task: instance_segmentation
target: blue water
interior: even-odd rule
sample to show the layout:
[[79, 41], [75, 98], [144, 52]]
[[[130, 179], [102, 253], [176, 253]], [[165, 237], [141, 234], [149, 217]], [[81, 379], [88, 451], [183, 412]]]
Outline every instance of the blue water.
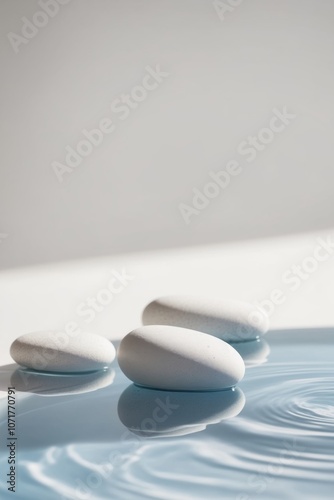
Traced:
[[18, 500], [91, 499], [142, 500], [150, 499], [177, 500], [218, 499], [245, 500], [334, 499], [334, 333], [328, 329], [310, 332], [297, 331], [269, 333], [264, 341], [235, 345], [246, 361], [246, 376], [237, 389], [211, 393], [187, 393], [149, 390], [133, 386], [120, 371], [117, 365], [109, 372], [79, 377], [50, 377], [42, 375], [31, 376], [28, 381], [10, 367], [0, 368], [1, 390], [5, 390], [9, 375], [18, 388], [27, 392], [17, 392], [18, 473], [16, 494], [8, 493], [5, 476], [8, 468], [5, 441], [7, 434], [7, 401], [1, 401], [0, 450], [0, 499], [14, 498]]

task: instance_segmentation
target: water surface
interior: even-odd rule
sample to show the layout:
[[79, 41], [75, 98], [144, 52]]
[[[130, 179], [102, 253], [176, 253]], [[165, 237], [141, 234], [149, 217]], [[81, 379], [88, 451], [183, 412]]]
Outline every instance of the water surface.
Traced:
[[[333, 499], [334, 483], [334, 332], [321, 330], [310, 335], [306, 332], [270, 333], [265, 341], [235, 346], [246, 360], [246, 376], [237, 389], [212, 393], [177, 393], [144, 389], [131, 385], [115, 364], [113, 372], [88, 378], [79, 388], [78, 380], [55, 382], [38, 377], [32, 378], [27, 392], [17, 394], [17, 426], [19, 463], [16, 495], [7, 492], [5, 474], [8, 469], [4, 438], [6, 434], [6, 408], [3, 400], [1, 408], [1, 482], [0, 497], [21, 500], [91, 499], [140, 500], [148, 499], [175, 500], [219, 499], [246, 500]], [[20, 374], [16, 372], [11, 376], [20, 387]]]

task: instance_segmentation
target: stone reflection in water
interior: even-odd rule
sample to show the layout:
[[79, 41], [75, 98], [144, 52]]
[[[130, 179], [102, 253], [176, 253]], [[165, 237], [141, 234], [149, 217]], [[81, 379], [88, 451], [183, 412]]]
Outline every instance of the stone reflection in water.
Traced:
[[55, 374], [44, 372], [39, 372], [27, 369], [19, 368], [11, 376], [11, 385], [19, 392], [31, 393], [46, 396], [58, 396], [82, 394], [98, 390], [106, 387], [113, 383], [115, 372], [110, 369], [87, 373], [63, 374], [59, 373]]
[[262, 364], [266, 362], [270, 353], [270, 347], [267, 341], [261, 338], [256, 340], [236, 343], [230, 343], [237, 351], [243, 359], [246, 367], [248, 368]]
[[239, 414], [245, 405], [245, 395], [238, 387], [222, 391], [210, 392], [200, 392], [166, 391], [143, 388], [132, 384], [124, 390], [119, 399], [118, 406], [118, 414], [121, 421], [130, 431], [141, 436], [150, 437], [173, 437], [201, 431], [205, 429], [207, 425], [218, 423], [225, 419], [231, 418]]

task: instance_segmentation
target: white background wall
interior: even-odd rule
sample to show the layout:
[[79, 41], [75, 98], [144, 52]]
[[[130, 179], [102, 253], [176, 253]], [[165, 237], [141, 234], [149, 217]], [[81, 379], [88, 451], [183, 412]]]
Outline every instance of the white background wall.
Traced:
[[[0, 260], [3, 267], [136, 250], [224, 241], [329, 227], [334, 223], [333, 197], [334, 35], [334, 2], [330, 0], [245, 0], [219, 18], [211, 0], [72, 0], [58, 11], [37, 34], [15, 52], [8, 37], [9, 31], [20, 35], [26, 16], [30, 21], [41, 8], [36, 0], [0, 0], [1, 102], [1, 133]], [[191, 204], [193, 187], [201, 189], [209, 180], [209, 170], [222, 170], [231, 159], [237, 159], [243, 170], [204, 210], [186, 225], [178, 209], [179, 203]], [[103, 117], [113, 118], [115, 129], [71, 174], [65, 174], [60, 184], [52, 167], [54, 161], [64, 162], [66, 146], [75, 147], [83, 137], [82, 130], [95, 128]], [[170, 75], [124, 120], [110, 110], [110, 104], [123, 93], [127, 93], [143, 80], [146, 65], [159, 66]], [[237, 152], [238, 144], [268, 125], [275, 109], [285, 107], [297, 117], [251, 162]]]

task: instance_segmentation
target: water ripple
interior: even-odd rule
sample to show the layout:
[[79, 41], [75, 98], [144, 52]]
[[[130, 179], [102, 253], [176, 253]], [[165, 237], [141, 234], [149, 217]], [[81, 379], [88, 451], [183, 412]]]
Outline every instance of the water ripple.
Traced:
[[267, 432], [300, 435], [334, 437], [334, 374], [333, 365], [329, 363], [298, 364], [277, 363], [268, 366], [265, 373], [266, 384], [263, 384], [262, 375], [257, 372], [253, 377], [251, 372], [247, 380], [248, 391], [246, 390], [248, 405], [247, 417], [239, 419], [239, 424], [262, 433]]
[[[146, 392], [129, 385], [117, 368], [115, 384], [94, 393], [60, 398], [61, 404], [50, 404], [50, 398], [31, 396], [40, 399], [25, 403], [26, 411], [22, 407], [20, 429], [27, 429], [42, 414], [38, 427], [57, 424], [57, 412], [74, 417], [80, 412], [81, 431], [71, 430], [72, 442], [67, 441], [69, 434], [62, 431], [46, 447], [35, 448], [28, 446], [20, 451], [20, 480], [24, 496], [16, 495], [17, 500], [30, 500], [40, 498], [51, 500], [172, 500], [222, 499], [233, 500], [297, 500], [331, 499], [334, 490], [333, 457], [334, 418], [334, 371], [328, 346], [317, 346], [317, 356], [313, 356], [313, 346], [289, 346], [289, 355], [274, 345], [270, 350], [274, 360], [251, 368], [240, 386], [246, 397], [244, 409], [237, 391], [224, 400], [220, 395], [192, 395], [182, 401], [182, 393], [173, 403], [182, 409], [179, 415], [175, 414], [165, 421], [152, 433], [136, 434], [147, 411], [153, 414], [157, 391]], [[0, 470], [6, 469], [5, 457], [0, 457]], [[100, 437], [94, 440], [87, 434], [89, 430]], [[7, 498], [6, 492], [0, 489], [1, 498]], [[190, 428], [198, 432], [187, 433]], [[313, 357], [322, 361], [310, 361]], [[105, 408], [99, 413], [96, 408]], [[117, 406], [121, 419], [117, 417]]]

